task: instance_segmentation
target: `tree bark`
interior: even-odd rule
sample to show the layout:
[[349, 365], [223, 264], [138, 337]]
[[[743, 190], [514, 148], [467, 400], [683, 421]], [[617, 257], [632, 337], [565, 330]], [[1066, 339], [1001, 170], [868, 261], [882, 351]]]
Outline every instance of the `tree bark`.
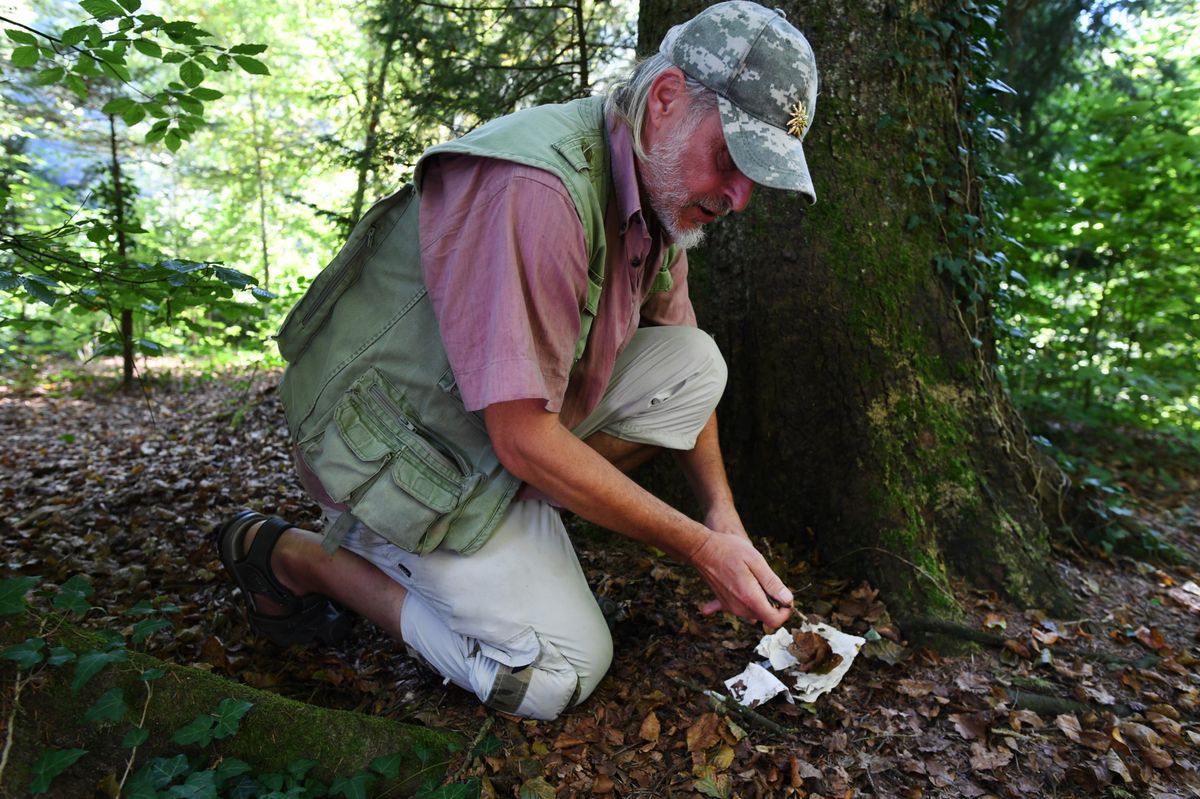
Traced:
[[[1020, 603], [1065, 611], [1071, 603], [1054, 570], [1038, 494], [1062, 479], [1053, 466], [1037, 455], [986, 358], [991, 349], [975, 320], [986, 317], [986, 306], [963, 313], [951, 287], [935, 274], [933, 259], [940, 242], [932, 224], [909, 230], [911, 218], [929, 211], [930, 192], [903, 179], [921, 160], [912, 143], [914, 130], [925, 129], [954, 157], [960, 143], [956, 99], [914, 80], [881, 55], [909, 47], [913, 6], [933, 18], [945, 3], [785, 2], [778, 3], [813, 46], [820, 72], [820, 96], [805, 150], [820, 201], [809, 209], [798, 196], [760, 188], [746, 213], [715, 225], [705, 246], [692, 252], [691, 290], [701, 325], [713, 334], [730, 364], [729, 384], [718, 416], [731, 479], [748, 530], [815, 546], [818, 564], [853, 580], [865, 579], [883, 590], [895, 612], [953, 616], [962, 612], [954, 595], [957, 580], [998, 592]], [[705, 4], [641, 0], [640, 51], [652, 51], [669, 26], [695, 14]]]
[[[326, 783], [365, 767], [376, 757], [398, 753], [404, 756], [399, 779], [389, 787], [387, 795], [410, 795], [429, 777], [440, 778], [462, 738], [451, 733], [350, 712], [320, 708], [236, 683], [200, 669], [173, 665], [131, 650], [127, 661], [109, 665], [74, 694], [70, 687], [75, 664], [18, 669], [12, 660], [0, 660], [0, 712], [9, 746], [5, 748], [4, 768], [0, 775], [0, 796], [26, 796], [32, 767], [47, 749], [85, 749], [88, 753], [57, 777], [51, 787], [50, 796], [101, 796], [101, 786], [119, 784], [132, 755], [134, 773], [154, 757], [171, 757], [183, 752], [204, 762], [197, 770], [224, 757], [235, 757], [249, 763], [257, 774], [286, 772], [289, 763], [305, 758], [317, 761], [313, 774]], [[210, 712], [226, 697], [252, 703], [236, 734], [205, 747], [171, 744], [171, 735], [201, 714]], [[122, 688], [129, 709], [123, 722], [88, 722], [83, 715], [98, 697], [114, 688]], [[0, 650], [39, 634], [45, 619], [32, 611], [0, 625]], [[103, 649], [98, 636], [68, 626], [58, 629], [48, 646], [65, 646], [77, 653]], [[149, 738], [133, 752], [121, 744], [125, 733], [137, 724], [143, 712]], [[148, 683], [139, 678], [145, 669], [164, 669], [165, 676]], [[419, 747], [432, 754], [426, 766], [415, 753]]]

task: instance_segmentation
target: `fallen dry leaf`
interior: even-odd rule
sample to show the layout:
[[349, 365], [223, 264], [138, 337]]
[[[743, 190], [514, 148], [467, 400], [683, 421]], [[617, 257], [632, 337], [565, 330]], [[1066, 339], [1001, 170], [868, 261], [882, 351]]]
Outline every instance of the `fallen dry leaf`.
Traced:
[[660, 722], [655, 712], [651, 710], [642, 721], [639, 731], [639, 736], [642, 740], [653, 743], [658, 741], [661, 733]]
[[966, 740], [974, 740], [986, 737], [989, 722], [987, 714], [981, 713], [965, 714], [950, 714], [949, 718], [954, 724], [956, 729], [962, 738]]
[[934, 690], [934, 685], [932, 682], [912, 679], [902, 679], [896, 682], [896, 688], [898, 692], [904, 695], [915, 698], [920, 698], [928, 695]]
[[720, 737], [717, 730], [720, 718], [714, 713], [709, 712], [703, 715], [688, 728], [686, 735], [687, 750], [694, 753], [705, 751], [719, 741]]
[[787, 650], [797, 659], [798, 663], [793, 669], [805, 673], [826, 673], [836, 667], [843, 659], [841, 655], [834, 655], [828, 641], [822, 636], [814, 632], [803, 632], [798, 630], [793, 632], [792, 643], [788, 645]]
[[988, 771], [1008, 765], [1013, 760], [1013, 753], [1007, 749], [990, 748], [980, 740], [971, 745], [969, 761], [973, 770], [978, 771]]

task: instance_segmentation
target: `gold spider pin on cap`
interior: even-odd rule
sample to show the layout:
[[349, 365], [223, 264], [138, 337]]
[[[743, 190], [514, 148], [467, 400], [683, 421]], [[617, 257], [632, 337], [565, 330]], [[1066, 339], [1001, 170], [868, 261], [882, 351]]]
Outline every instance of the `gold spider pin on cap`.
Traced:
[[787, 127], [787, 132], [792, 135], [798, 138], [802, 138], [808, 125], [808, 115], [806, 107], [802, 100], [798, 100], [792, 110]]

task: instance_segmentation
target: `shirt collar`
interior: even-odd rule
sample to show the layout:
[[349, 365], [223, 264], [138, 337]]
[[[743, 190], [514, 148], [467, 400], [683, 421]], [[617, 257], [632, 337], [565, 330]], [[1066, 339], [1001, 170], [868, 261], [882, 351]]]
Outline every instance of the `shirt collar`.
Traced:
[[631, 131], [627, 124], [610, 115], [607, 119], [613, 185], [618, 216], [621, 221], [620, 230], [623, 235], [632, 223], [644, 223], [644, 219], [635, 161]]

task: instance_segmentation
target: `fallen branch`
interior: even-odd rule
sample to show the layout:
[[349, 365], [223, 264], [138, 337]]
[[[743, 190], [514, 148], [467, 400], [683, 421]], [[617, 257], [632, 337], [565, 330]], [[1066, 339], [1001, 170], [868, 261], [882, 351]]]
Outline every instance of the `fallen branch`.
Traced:
[[671, 675], [666, 675], [674, 682], [686, 688], [703, 694], [713, 703], [715, 708], [736, 716], [750, 725], [760, 727], [778, 735], [785, 736], [790, 734], [794, 731], [740, 704], [736, 700], [711, 690], [689, 679]]

